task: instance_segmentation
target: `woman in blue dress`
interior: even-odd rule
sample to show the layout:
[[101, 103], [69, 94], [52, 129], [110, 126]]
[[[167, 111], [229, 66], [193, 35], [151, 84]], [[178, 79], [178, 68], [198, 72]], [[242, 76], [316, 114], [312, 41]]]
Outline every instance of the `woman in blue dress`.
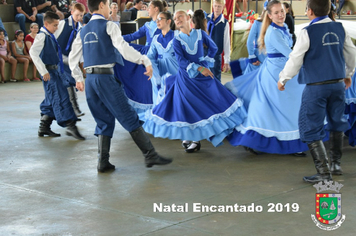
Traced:
[[[153, 102], [154, 106], [160, 102], [163, 98], [166, 91], [166, 80], [168, 77], [173, 76], [177, 73], [179, 66], [175, 56], [173, 45], [173, 38], [180, 32], [171, 30], [172, 22], [173, 24], [172, 14], [169, 12], [160, 12], [156, 20], [158, 29], [161, 29], [161, 34], [154, 36], [149, 50], [147, 54], [148, 58], [151, 60], [154, 73], [151, 79], [152, 87]], [[172, 77], [168, 80], [171, 80]]]
[[[250, 149], [268, 153], [287, 154], [294, 154], [300, 156], [306, 155], [300, 152], [308, 150], [308, 146], [300, 141], [298, 125], [298, 114], [301, 102], [301, 97], [304, 86], [298, 84], [297, 79], [293, 80], [293, 84], [289, 84], [290, 88], [294, 92], [288, 93], [281, 93], [276, 86], [279, 76], [286, 62], [291, 51], [292, 39], [284, 22], [285, 12], [282, 3], [276, 0], [271, 0], [267, 6], [267, 13], [264, 17], [259, 40], [259, 46], [266, 49], [267, 53], [267, 57], [260, 69], [239, 77], [225, 85], [235, 94], [242, 98], [246, 103], [248, 114], [247, 118], [242, 125], [238, 126], [235, 130], [228, 138], [231, 144], [235, 146], [241, 145]], [[250, 88], [245, 91], [244, 87]], [[254, 85], [249, 87], [249, 83]]]
[[[346, 90], [345, 93], [346, 98], [345, 102], [346, 102], [345, 112], [348, 116], [348, 120], [351, 128], [347, 131], [344, 133], [348, 136], [349, 140], [349, 144], [354, 147], [356, 144], [356, 74], [355, 72], [352, 78], [352, 83], [351, 87]], [[355, 70], [356, 72], [356, 67]]]
[[[156, 137], [185, 140], [195, 140], [185, 149], [188, 153], [200, 150], [200, 140], [207, 139], [215, 146], [219, 145], [225, 137], [233, 131], [234, 127], [242, 123], [246, 115], [246, 112], [242, 105], [242, 101], [238, 99], [231, 93], [215, 78], [209, 69], [213, 64], [213, 58], [217, 50], [217, 46], [205, 32], [199, 29], [190, 29], [189, 18], [185, 11], [177, 11], [174, 16], [176, 27], [180, 29], [180, 32], [173, 41], [173, 45], [177, 60], [179, 64], [179, 70], [173, 83], [161, 102], [150, 111], [146, 112], [144, 127], [146, 132], [150, 133]], [[203, 44], [208, 48], [207, 56], [204, 56], [204, 51]], [[201, 13], [204, 20], [204, 13], [200, 10]]]
[[266, 57], [265, 50], [261, 51], [259, 49], [258, 44], [258, 40], [262, 23], [262, 20], [266, 10], [264, 10], [261, 15], [258, 19], [254, 21], [250, 30], [247, 42], [247, 48], [249, 56], [248, 59], [248, 63], [245, 70], [243, 74], [249, 73], [250, 72], [259, 68], [260, 66], [264, 61]]
[[[120, 80], [123, 84], [126, 95], [128, 98], [129, 102], [132, 106], [137, 112], [141, 120], [144, 118], [144, 112], [152, 108], [153, 103], [152, 98], [152, 88], [151, 81], [143, 74], [146, 70], [144, 66], [129, 62], [124, 59], [124, 65], [120, 65], [116, 64], [114, 68], [115, 74]], [[146, 22], [137, 32], [123, 36], [125, 41], [130, 42], [146, 36], [146, 44], [145, 46], [134, 44], [129, 44], [142, 54], [147, 54], [152, 41], [153, 37], [161, 33], [161, 30], [157, 28], [156, 20], [159, 13], [163, 11], [163, 5], [162, 1], [158, 0], [154, 0], [150, 2], [148, 10], [149, 17], [151, 17], [153, 21]]]

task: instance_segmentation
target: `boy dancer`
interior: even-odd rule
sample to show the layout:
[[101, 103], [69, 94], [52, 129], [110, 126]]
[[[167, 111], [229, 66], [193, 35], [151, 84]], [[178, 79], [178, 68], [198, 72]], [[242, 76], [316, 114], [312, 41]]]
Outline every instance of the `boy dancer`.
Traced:
[[[278, 89], [283, 91], [286, 83], [289, 80], [299, 72], [298, 81], [301, 84], [306, 84], [302, 97], [302, 102], [299, 114], [299, 123], [300, 137], [302, 141], [307, 143], [313, 158], [317, 174], [312, 176], [304, 177], [303, 180], [307, 182], [314, 183], [324, 180], [332, 180], [331, 174], [338, 175], [343, 174], [340, 164], [342, 154], [343, 140], [343, 132], [348, 129], [348, 125], [347, 120], [343, 118], [345, 106], [345, 84], [347, 89], [351, 84], [351, 77], [354, 71], [355, 65], [356, 49], [353, 45], [351, 40], [341, 23], [334, 22], [327, 16], [330, 10], [330, 0], [307, 0], [307, 15], [311, 21], [310, 25], [303, 29], [298, 37], [296, 44], [283, 70], [279, 76]], [[329, 167], [326, 150], [322, 141], [325, 136], [324, 125], [325, 115], [328, 122], [326, 129], [330, 131], [330, 158], [331, 166]]]
[[63, 55], [64, 71], [65, 85], [67, 88], [70, 100], [75, 113], [77, 117], [83, 116], [84, 114], [80, 109], [77, 101], [77, 97], [75, 89], [76, 83], [74, 79], [71, 75], [71, 72], [68, 63], [68, 56], [71, 49], [72, 44], [77, 34], [82, 26], [80, 22], [82, 21], [85, 10], [84, 4], [77, 3], [72, 6], [71, 13], [70, 17], [60, 21], [58, 29], [54, 34], [61, 48], [62, 54]]
[[230, 70], [230, 65], [229, 67], [230, 59], [230, 32], [229, 23], [224, 17], [222, 13], [224, 9], [225, 5], [225, 0], [214, 0], [213, 5], [213, 13], [208, 16], [207, 30], [208, 30], [210, 36], [217, 46], [218, 50], [214, 58], [215, 60], [214, 67], [210, 69], [218, 80], [221, 81], [222, 52], [224, 52], [224, 63], [223, 72], [226, 72]]
[[144, 155], [146, 167], [169, 164], [172, 160], [162, 157], [158, 155], [142, 127], [137, 114], [129, 104], [121, 84], [118, 79], [114, 77], [113, 67], [116, 63], [123, 64], [122, 56], [127, 60], [139, 64], [143, 64], [147, 67], [145, 74], [150, 77], [152, 76], [152, 67], [149, 59], [129, 46], [123, 39], [119, 27], [113, 22], [105, 20], [110, 16], [110, 0], [88, 0], [88, 6], [93, 15], [89, 22], [80, 32], [73, 43], [72, 50], [69, 55], [69, 64], [73, 76], [77, 82], [77, 87], [80, 91], [84, 91], [84, 84], [82, 75], [78, 66], [79, 59], [84, 55], [84, 67], [87, 73], [86, 84], [85, 88], [88, 104], [92, 114], [97, 124], [95, 133], [98, 137], [98, 162], [97, 171], [102, 172], [115, 169], [115, 166], [109, 162], [110, 145], [114, 130], [116, 118], [125, 129], [129, 131], [133, 139]]
[[77, 139], [83, 140], [85, 139], [78, 131], [76, 125], [77, 118], [70, 103], [67, 91], [63, 83], [60, 72], [58, 70], [58, 63], [62, 69], [63, 67], [62, 56], [60, 47], [53, 34], [57, 30], [59, 22], [59, 16], [52, 12], [46, 12], [44, 18], [44, 26], [37, 35], [33, 44], [30, 50], [30, 55], [34, 63], [42, 78], [45, 92], [45, 100], [40, 104], [41, 114], [41, 123], [37, 134], [42, 137], [45, 135], [52, 137], [57, 137], [61, 135], [53, 132], [50, 128], [51, 123], [55, 119], [60, 126], [67, 127], [66, 134]]

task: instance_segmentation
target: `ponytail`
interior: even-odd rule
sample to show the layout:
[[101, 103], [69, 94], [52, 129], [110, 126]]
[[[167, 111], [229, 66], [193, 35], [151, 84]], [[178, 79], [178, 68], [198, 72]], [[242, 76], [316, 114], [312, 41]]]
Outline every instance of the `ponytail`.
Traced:
[[273, 6], [277, 4], [281, 4], [282, 3], [278, 0], [273, 0], [269, 2], [268, 3], [267, 8], [265, 13], [264, 14], [263, 20], [261, 28], [260, 35], [258, 41], [259, 49], [261, 52], [264, 48], [265, 50], [265, 40], [264, 40], [266, 32], [268, 28], [272, 22], [268, 15], [272, 13], [271, 10]]

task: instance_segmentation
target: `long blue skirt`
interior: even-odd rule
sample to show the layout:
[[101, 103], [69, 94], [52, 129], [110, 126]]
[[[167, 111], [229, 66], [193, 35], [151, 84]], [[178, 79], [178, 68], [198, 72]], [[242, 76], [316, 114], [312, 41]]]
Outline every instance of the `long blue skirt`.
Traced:
[[[124, 59], [124, 65], [115, 64], [114, 69], [115, 76], [123, 83], [125, 93], [128, 99], [129, 103], [135, 110], [139, 116], [141, 120], [144, 118], [144, 114], [147, 110], [151, 109], [153, 105], [152, 92], [152, 87], [151, 82], [148, 78], [148, 76], [144, 75], [146, 71], [145, 67], [128, 61]], [[129, 44], [134, 48], [144, 55], [148, 52], [149, 47], [135, 44]]]
[[352, 147], [356, 145], [356, 73], [355, 73], [352, 78], [352, 83], [350, 88], [345, 91], [346, 100], [345, 101], [346, 105], [345, 108], [345, 112], [348, 116], [348, 120], [351, 128], [344, 133], [349, 137], [349, 143]]
[[169, 83], [169, 88], [165, 96], [161, 102], [151, 110], [146, 112], [143, 126], [146, 131], [157, 137], [172, 139], [189, 140], [197, 141], [205, 139], [209, 140], [215, 146], [222, 144], [223, 139], [233, 131], [234, 127], [241, 124], [246, 116], [246, 111], [243, 106], [242, 100], [237, 98], [224, 87], [217, 79], [209, 77], [205, 77], [201, 75], [195, 78], [189, 78], [188, 74], [184, 71], [180, 70], [173, 81], [173, 83]]
[[229, 135], [228, 139], [232, 145], [237, 146], [241, 145], [255, 149], [259, 151], [268, 153], [289, 154], [308, 150], [307, 144], [301, 143], [298, 126], [298, 117], [304, 85], [299, 85], [296, 77], [286, 83], [286, 91], [279, 91], [277, 85], [279, 78], [279, 74], [282, 70], [286, 62], [287, 58], [267, 58], [260, 69], [234, 79], [227, 87], [237, 95], [243, 99], [246, 104], [248, 115], [244, 123], [236, 128], [233, 133]]

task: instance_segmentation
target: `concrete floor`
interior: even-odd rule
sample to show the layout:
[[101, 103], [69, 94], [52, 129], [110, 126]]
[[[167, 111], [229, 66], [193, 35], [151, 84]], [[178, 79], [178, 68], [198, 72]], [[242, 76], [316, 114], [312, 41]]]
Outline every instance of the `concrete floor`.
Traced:
[[[356, 149], [346, 145], [342, 162], [345, 174], [333, 178], [344, 185], [342, 189], [342, 214], [346, 214], [346, 220], [339, 229], [329, 233], [316, 227], [310, 216], [315, 213], [315, 197], [316, 189], [302, 181], [303, 176], [316, 173], [310, 156], [303, 158], [286, 155], [254, 155], [247, 152], [241, 147], [232, 147], [228, 143], [215, 149], [208, 141], [202, 141], [202, 151], [192, 154], [186, 154], [179, 141], [152, 138], [153, 144], [162, 155], [174, 158], [174, 162], [170, 165], [148, 169], [144, 167], [143, 157], [128, 133], [118, 123], [112, 140], [111, 161], [117, 168], [113, 173], [97, 174], [96, 167], [97, 138], [93, 135], [95, 124], [87, 106], [84, 93], [78, 93], [81, 107], [86, 114], [78, 124], [80, 131], [88, 140], [78, 141], [65, 135], [65, 130], [56, 124], [52, 125], [53, 130], [62, 134], [59, 138], [37, 138], [37, 131], [39, 123], [39, 105], [44, 95], [42, 84], [37, 82], [25, 83], [14, 83], [0, 84], [0, 138], [1, 142], [0, 163], [0, 235], [146, 235], [155, 236], [188, 235], [200, 236], [213, 235], [355, 235], [356, 215], [355, 197], [356, 193]], [[261, 213], [241, 212], [229, 213], [193, 212], [193, 203], [200, 203], [206, 205], [259, 205], [264, 208]], [[167, 205], [188, 203], [188, 212], [153, 212], [154, 203]], [[268, 212], [270, 203], [283, 205], [296, 203], [300, 206], [298, 212], [288, 212], [285, 207], [282, 212]], [[224, 80], [230, 79], [224, 74]]]

